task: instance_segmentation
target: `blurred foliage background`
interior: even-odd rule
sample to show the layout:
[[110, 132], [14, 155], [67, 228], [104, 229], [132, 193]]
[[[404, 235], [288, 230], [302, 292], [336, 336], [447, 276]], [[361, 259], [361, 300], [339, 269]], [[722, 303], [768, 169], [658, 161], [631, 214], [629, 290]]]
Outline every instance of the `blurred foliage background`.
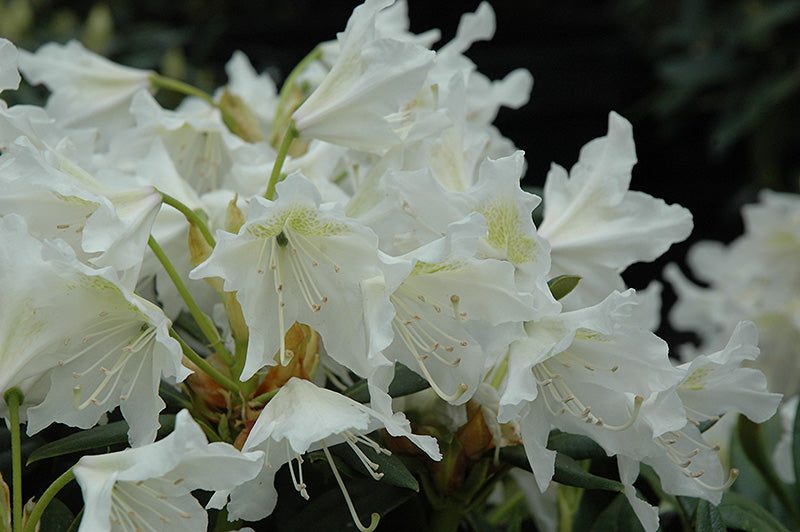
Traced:
[[[800, 0], [599, 0], [593, 3], [574, 0], [494, 0], [498, 29], [493, 42], [475, 44], [469, 52], [481, 71], [495, 79], [520, 66], [530, 69], [536, 79], [530, 103], [519, 111], [502, 110], [495, 124], [525, 152], [529, 163], [526, 184], [541, 187], [552, 160], [569, 168], [577, 159], [579, 148], [589, 140], [605, 134], [608, 111], [615, 110], [633, 122], [639, 160], [631, 187], [688, 207], [695, 215], [695, 231], [687, 243], [677, 245], [654, 264], [636, 265], [625, 274], [630, 285], [639, 289], [658, 276], [667, 261], [681, 261], [691, 242], [706, 238], [729, 241], [741, 232], [740, 205], [754, 200], [760, 187], [798, 192], [800, 158]], [[320, 2], [220, 0], [78, 0], [0, 0], [0, 34], [31, 51], [50, 39], [63, 42], [76, 37], [88, 47], [123, 64], [154, 69], [209, 90], [225, 82], [223, 66], [235, 49], [244, 50], [258, 70], [268, 70], [278, 83], [317, 42], [333, 38], [344, 26], [357, 0]], [[435, 26], [442, 29], [444, 43], [453, 36], [461, 13], [474, 10], [480, 0], [408, 1], [412, 30], [420, 32]], [[9, 103], [43, 101], [44, 91], [29, 88], [8, 94]]]

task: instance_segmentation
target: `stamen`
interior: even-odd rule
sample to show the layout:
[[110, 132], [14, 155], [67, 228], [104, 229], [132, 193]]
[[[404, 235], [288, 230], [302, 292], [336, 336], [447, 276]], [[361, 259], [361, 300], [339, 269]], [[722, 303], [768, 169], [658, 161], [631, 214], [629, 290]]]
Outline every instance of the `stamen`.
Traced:
[[702, 481], [697, 478], [693, 479], [704, 488], [713, 491], [723, 491], [729, 488], [735, 481], [738, 477], [740, 472], [737, 468], [732, 468], [729, 473], [728, 477], [722, 485], [718, 486], [713, 486], [709, 485]]
[[371, 513], [371, 521], [369, 527], [365, 527], [361, 522], [356, 512], [349, 495], [327, 447], [323, 442], [322, 448], [328, 462], [345, 499], [347, 505], [353, 519], [354, 523], [360, 532], [373, 532], [376, 528], [380, 520], [380, 515], [377, 513]]
[[[288, 465], [292, 481], [295, 488], [305, 500], [309, 500], [310, 497], [306, 489], [307, 488], [306, 484], [302, 482], [302, 464], [303, 462], [302, 457], [291, 449], [287, 439], [286, 444], [287, 454], [289, 457]], [[299, 482], [296, 476], [292, 464], [292, 459], [296, 459], [298, 463], [298, 475], [300, 479]]]
[[370, 460], [358, 446], [349, 437], [346, 442], [354, 452], [364, 466], [368, 473], [376, 480], [380, 480], [385, 474], [377, 472], [380, 466], [376, 463]]

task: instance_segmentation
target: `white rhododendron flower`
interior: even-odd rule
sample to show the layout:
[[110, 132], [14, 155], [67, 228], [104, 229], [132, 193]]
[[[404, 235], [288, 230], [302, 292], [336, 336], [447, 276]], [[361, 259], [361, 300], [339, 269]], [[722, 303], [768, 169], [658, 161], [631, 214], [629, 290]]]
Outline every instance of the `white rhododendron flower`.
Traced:
[[261, 452], [240, 452], [229, 444], [218, 442], [209, 444], [201, 429], [186, 410], [182, 410], [175, 418], [175, 430], [162, 440], [148, 445], [103, 455], [83, 456], [74, 468], [74, 474], [81, 487], [86, 506], [78, 532], [135, 532], [145, 530], [172, 530], [184, 532], [206, 532], [208, 518], [205, 510], [191, 494], [193, 490], [213, 490], [230, 489], [253, 478], [263, 457]]
[[581, 150], [579, 160], [567, 175], [566, 169], [554, 164], [547, 177], [544, 190], [545, 203], [544, 218], [538, 232], [550, 243], [553, 264], [550, 277], [564, 274], [579, 275], [583, 278], [579, 287], [564, 300], [575, 306], [593, 305], [614, 290], [622, 290], [624, 285], [619, 273], [634, 262], [655, 260], [673, 244], [686, 238], [692, 230], [692, 217], [688, 210], [678, 205], [668, 205], [663, 201], [641, 192], [630, 191], [631, 170], [636, 160], [631, 124], [613, 111], [609, 116], [607, 135], [589, 142]]
[[148, 443], [154, 439], [158, 424], [158, 413], [165, 405], [157, 393], [162, 374], [182, 381], [190, 372], [181, 365], [181, 347], [168, 334], [169, 322], [160, 309], [121, 286], [111, 269], [94, 270], [78, 262], [71, 249], [62, 242], [42, 244], [28, 234], [23, 220], [16, 215], [0, 217], [0, 231], [3, 235], [3, 318], [5, 362], [3, 390], [20, 384], [27, 379], [43, 379], [29, 398], [39, 401], [25, 410], [29, 433], [33, 434], [56, 421], [85, 428], [95, 425], [103, 414], [119, 406], [130, 426], [129, 437], [133, 444]]
[[149, 78], [152, 72], [123, 66], [112, 62], [97, 54], [86, 49], [77, 41], [72, 40], [66, 44], [48, 43], [34, 53], [21, 50], [19, 59], [21, 72], [30, 83], [46, 85], [51, 92], [46, 107], [47, 112], [66, 127], [98, 127], [103, 135], [111, 135], [125, 129], [131, 125], [132, 119], [128, 111], [133, 95], [140, 90], [150, 86]]
[[[217, 245], [208, 260], [193, 270], [190, 277], [195, 279], [213, 277], [225, 279], [224, 290], [237, 292], [251, 334], [242, 379], [249, 378], [264, 366], [278, 363], [285, 364], [292, 355], [286, 351], [283, 341], [285, 332], [296, 321], [307, 324], [319, 331], [328, 354], [360, 375], [368, 376], [374, 367], [388, 363], [369, 346], [369, 337], [364, 324], [360, 281], [383, 275], [377, 252], [377, 238], [371, 230], [346, 216], [332, 204], [321, 204], [318, 190], [298, 172], [277, 185], [277, 198], [274, 202], [258, 197], [251, 199], [248, 221], [237, 234], [219, 232]], [[272, 357], [277, 351], [279, 355], [277, 363]]]
[[[229, 519], [257, 520], [271, 513], [277, 501], [277, 493], [273, 485], [275, 473], [281, 465], [288, 464], [295, 489], [305, 498], [309, 499], [308, 486], [303, 482], [302, 455], [311, 450], [324, 449], [327, 456], [327, 447], [343, 442], [348, 444], [370, 474], [378, 480], [382, 475], [377, 465], [366, 457], [359, 444], [370, 447], [379, 452], [388, 452], [365, 435], [382, 427], [393, 436], [407, 438], [434, 460], [442, 459], [435, 440], [429, 436], [414, 435], [408, 429], [406, 420], [402, 415], [388, 416], [330, 390], [324, 389], [304, 380], [292, 378], [280, 390], [264, 409], [250, 431], [242, 448], [243, 452], [264, 451], [264, 462], [258, 476], [236, 488], [218, 491], [209, 504], [214, 507], [221, 505], [230, 497]], [[358, 521], [347, 493], [340, 481], [340, 485], [356, 522]]]
[[369, 0], [355, 9], [344, 32], [338, 35], [340, 45], [339, 56], [330, 71], [311, 95], [292, 115], [300, 134], [367, 151], [381, 151], [403, 140], [403, 106], [412, 100], [420, 89], [433, 62], [434, 53], [418, 45], [376, 36], [375, 18], [378, 11], [390, 4], [391, 0]]
[[670, 321], [677, 329], [695, 331], [702, 341], [698, 349], [686, 346], [680, 353], [685, 360], [691, 360], [700, 352], [721, 349], [741, 320], [753, 321], [758, 328], [762, 356], [752, 364], [765, 373], [771, 390], [791, 396], [800, 391], [800, 366], [797, 362], [795, 347], [800, 340], [800, 305], [796, 296], [800, 287], [800, 270], [796, 258], [800, 249], [800, 199], [796, 195], [762, 191], [759, 203], [747, 205], [741, 210], [746, 232], [726, 246], [719, 242], [705, 241], [695, 244], [690, 250], [687, 260], [693, 274], [708, 287], [700, 287], [685, 278], [675, 265], [668, 265], [664, 274], [677, 292], [678, 300], [670, 314]]

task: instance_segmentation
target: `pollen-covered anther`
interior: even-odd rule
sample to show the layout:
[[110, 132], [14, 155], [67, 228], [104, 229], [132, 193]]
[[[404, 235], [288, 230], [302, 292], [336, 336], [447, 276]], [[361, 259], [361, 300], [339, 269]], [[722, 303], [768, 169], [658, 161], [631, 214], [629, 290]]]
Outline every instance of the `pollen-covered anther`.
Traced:
[[55, 226], [57, 227], [55, 228], [60, 229], [64, 229], [69, 228], [71, 224], [59, 224]]
[[334, 265], [334, 269], [335, 273], [339, 273], [340, 271], [340, 267], [338, 265]]
[[702, 469], [695, 472], [691, 472], [687, 471], [683, 474], [689, 478], [691, 478], [695, 479], [700, 477], [705, 474], [705, 470]]
[[445, 350], [449, 352], [453, 352], [455, 348], [455, 346], [451, 345], [446, 347], [445, 346]]
[[468, 344], [468, 342], [462, 340], [460, 343], [461, 346], [467, 346]]

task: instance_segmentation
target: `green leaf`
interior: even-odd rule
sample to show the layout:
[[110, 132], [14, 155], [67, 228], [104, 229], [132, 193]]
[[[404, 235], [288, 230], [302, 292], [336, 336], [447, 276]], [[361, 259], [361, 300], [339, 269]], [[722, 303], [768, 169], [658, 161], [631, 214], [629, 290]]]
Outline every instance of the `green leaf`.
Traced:
[[560, 453], [556, 455], [554, 481], [562, 484], [579, 487], [587, 489], [593, 489], [622, 492], [624, 487], [620, 482], [610, 479], [592, 474], [582, 468], [579, 462], [566, 455]]
[[[576, 460], [565, 454], [557, 453], [555, 463], [555, 473], [553, 478], [557, 483], [589, 489], [623, 492], [624, 487], [620, 482], [592, 474], [585, 470]], [[530, 471], [532, 470], [522, 445], [500, 448], [500, 459], [514, 466]]]
[[599, 458], [607, 456], [602, 447], [589, 437], [582, 435], [571, 434], [554, 430], [549, 435], [547, 444], [547, 448], [569, 456], [576, 460], [580, 460], [592, 458]]
[[727, 529], [724, 523], [721, 515], [718, 509], [705, 500], [700, 500], [697, 509], [697, 514], [695, 526], [696, 532], [726, 532]]
[[47, 532], [65, 532], [69, 529], [74, 517], [72, 513], [65, 504], [56, 498], [50, 501], [40, 519], [40, 530]]
[[[277, 529], [283, 532], [306, 532], [310, 530], [325, 530], [325, 532], [352, 532], [355, 528], [340, 489], [336, 486], [325, 492], [313, 495], [308, 503], [301, 506], [299, 510], [288, 515], [281, 515], [281, 521]], [[346, 480], [346, 487], [355, 505], [362, 523], [369, 524], [370, 514], [374, 512], [383, 516], [416, 495], [413, 491], [377, 482], [371, 479], [357, 478]]]
[[[103, 425], [99, 425], [87, 430], [78, 432], [42, 446], [35, 450], [30, 456], [27, 465], [41, 460], [80, 452], [103, 448], [108, 446], [124, 444], [128, 444], [128, 425], [124, 420]], [[159, 420], [161, 426], [157, 434], [157, 439], [163, 437], [172, 432], [174, 427], [175, 415], [160, 415]]]
[[[413, 490], [419, 492], [419, 484], [417, 480], [411, 473], [402, 461], [396, 456], [377, 452], [372, 448], [365, 445], [356, 444], [370, 460], [380, 465], [377, 472], [383, 474], [380, 482], [387, 483], [396, 486]], [[350, 447], [342, 444], [331, 448], [331, 452], [335, 454], [355, 470], [369, 477], [365, 467]]]
[[591, 532], [644, 532], [643, 528], [630, 505], [624, 495], [620, 494], [599, 514], [590, 531]]
[[[399, 362], [395, 364], [395, 374], [388, 391], [391, 397], [399, 397], [407, 395], [429, 388], [430, 384], [423, 378]], [[361, 379], [342, 393], [344, 395], [358, 402], [364, 403], [370, 400], [366, 379]]]
[[574, 290], [582, 278], [581, 276], [573, 275], [561, 275], [547, 281], [549, 288], [553, 296], [556, 300], [560, 300]]
[[771, 458], [768, 454], [761, 433], [762, 426], [751, 421], [743, 416], [739, 416], [738, 433], [739, 441], [748, 459], [755, 465], [757, 470], [762, 476], [766, 484], [785, 508], [791, 514], [800, 522], [800, 513], [797, 509], [797, 505], [788, 487], [780, 478], [774, 468]]
[[727, 527], [742, 530], [746, 532], [788, 532], [787, 528], [761, 506], [747, 498], [734, 492], [726, 493], [717, 509]]

